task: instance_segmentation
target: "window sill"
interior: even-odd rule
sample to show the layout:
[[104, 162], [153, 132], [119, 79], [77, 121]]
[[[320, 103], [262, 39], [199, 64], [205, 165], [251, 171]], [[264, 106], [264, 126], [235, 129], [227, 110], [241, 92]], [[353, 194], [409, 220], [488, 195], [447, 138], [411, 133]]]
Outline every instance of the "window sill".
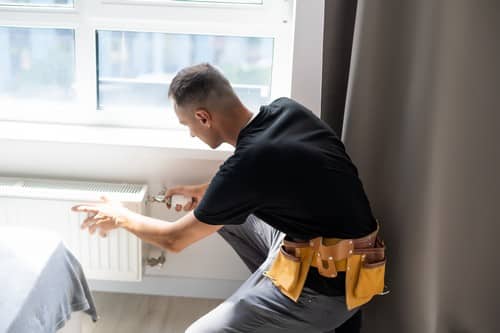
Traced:
[[147, 129], [69, 125], [31, 123], [7, 121], [0, 121], [0, 140], [11, 140], [43, 142], [87, 144], [107, 145], [114, 146], [154, 148], [171, 150], [177, 157], [216, 160], [223, 160], [230, 156], [234, 148], [227, 144], [223, 144], [219, 148], [212, 150], [197, 138], [192, 138], [187, 130], [167, 129]]

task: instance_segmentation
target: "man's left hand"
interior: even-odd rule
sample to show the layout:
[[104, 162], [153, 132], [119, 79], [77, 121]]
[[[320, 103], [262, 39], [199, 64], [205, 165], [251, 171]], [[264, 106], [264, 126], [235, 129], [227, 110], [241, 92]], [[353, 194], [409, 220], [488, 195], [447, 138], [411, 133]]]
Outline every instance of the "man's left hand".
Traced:
[[72, 211], [81, 212], [86, 212], [88, 216], [81, 225], [81, 229], [85, 229], [88, 228], [89, 233], [94, 234], [99, 227], [99, 233], [101, 237], [106, 237], [108, 232], [112, 230], [121, 227], [127, 221], [130, 211], [119, 202], [110, 200], [105, 197], [101, 197], [102, 202], [94, 203], [82, 204], [72, 207]]

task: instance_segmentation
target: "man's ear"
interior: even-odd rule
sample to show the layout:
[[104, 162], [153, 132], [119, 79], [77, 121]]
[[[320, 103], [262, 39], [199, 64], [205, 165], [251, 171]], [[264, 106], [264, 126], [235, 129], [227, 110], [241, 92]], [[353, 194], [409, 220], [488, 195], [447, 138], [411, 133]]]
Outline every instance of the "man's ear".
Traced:
[[205, 110], [207, 109], [200, 108], [200, 109], [195, 110], [194, 114], [196, 119], [204, 126], [208, 127], [210, 128], [212, 124], [212, 117], [209, 111]]

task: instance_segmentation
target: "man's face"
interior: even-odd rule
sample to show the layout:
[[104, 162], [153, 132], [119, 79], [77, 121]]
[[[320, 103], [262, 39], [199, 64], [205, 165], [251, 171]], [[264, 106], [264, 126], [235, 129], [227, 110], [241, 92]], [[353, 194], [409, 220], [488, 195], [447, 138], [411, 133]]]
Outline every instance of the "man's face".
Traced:
[[217, 148], [222, 142], [215, 131], [212, 126], [212, 120], [210, 116], [206, 110], [202, 109], [192, 110], [179, 106], [174, 102], [174, 109], [180, 124], [188, 127], [192, 137], [197, 137], [208, 145], [213, 149]]

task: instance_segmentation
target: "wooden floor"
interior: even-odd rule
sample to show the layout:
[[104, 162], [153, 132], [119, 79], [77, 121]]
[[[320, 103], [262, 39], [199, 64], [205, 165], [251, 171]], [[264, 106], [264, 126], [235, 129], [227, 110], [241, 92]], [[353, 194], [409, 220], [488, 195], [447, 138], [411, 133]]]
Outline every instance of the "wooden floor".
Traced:
[[94, 298], [99, 316], [99, 320], [94, 324], [88, 315], [73, 314], [73, 319], [68, 322], [63, 329], [57, 332], [62, 333], [132, 333], [182, 333], [194, 321], [221, 303], [221, 300], [212, 300], [176, 297], [155, 296], [93, 292]]

